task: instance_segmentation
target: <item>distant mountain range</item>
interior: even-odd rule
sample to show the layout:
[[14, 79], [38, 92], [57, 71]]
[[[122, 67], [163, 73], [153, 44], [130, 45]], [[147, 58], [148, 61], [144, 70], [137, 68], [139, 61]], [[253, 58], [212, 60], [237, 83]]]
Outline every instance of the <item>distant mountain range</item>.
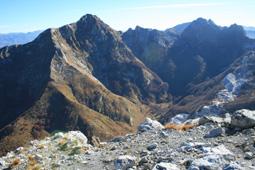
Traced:
[[43, 31], [33, 31], [35, 32], [21, 33], [14, 33], [0, 34], [0, 48], [6, 46], [17, 44], [24, 44], [32, 41]]
[[255, 27], [245, 27], [244, 25], [245, 32], [246, 30], [246, 35], [251, 38], [255, 39]]
[[48, 29], [41, 33], [32, 41], [26, 44], [13, 46], [7, 46], [0, 49], [0, 147], [1, 154], [25, 144], [31, 140], [45, 137], [56, 131], [80, 130], [92, 141], [95, 136], [105, 140], [115, 136], [135, 131], [138, 124], [144, 119], [145, 115], [150, 114], [158, 118], [163, 122], [167, 122], [177, 114], [184, 113], [196, 116], [210, 112], [231, 112], [241, 108], [254, 108], [255, 104], [254, 96], [255, 92], [255, 41], [247, 36], [242, 26], [234, 24], [229, 27], [220, 27], [210, 20], [199, 18], [191, 22], [163, 31], [138, 27], [130, 29], [123, 33], [114, 30], [96, 16], [88, 14], [84, 16], [77, 22], [55, 29]]

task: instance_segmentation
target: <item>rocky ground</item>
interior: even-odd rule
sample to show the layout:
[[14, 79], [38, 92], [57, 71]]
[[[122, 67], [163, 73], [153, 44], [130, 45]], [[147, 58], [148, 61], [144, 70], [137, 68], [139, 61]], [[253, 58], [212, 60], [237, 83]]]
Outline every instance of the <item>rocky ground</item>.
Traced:
[[[200, 121], [201, 125], [184, 131], [172, 129], [167, 129], [158, 122], [147, 118], [144, 123], [140, 125], [136, 134], [129, 134], [125, 136], [117, 137], [111, 141], [98, 143], [96, 147], [86, 143], [87, 139], [80, 131], [72, 131], [65, 133], [60, 132], [40, 141], [31, 141], [30, 145], [26, 147], [22, 147], [8, 154], [0, 159], [0, 169], [71, 169], [75, 170], [80, 169], [86, 169], [101, 170], [105, 169], [112, 170], [132, 169], [173, 170], [183, 169], [194, 170], [216, 170], [220, 169], [229, 170], [237, 170], [241, 169], [250, 170], [255, 169], [255, 127], [250, 127], [242, 130], [214, 121]], [[247, 119], [247, 124], [253, 121]]]

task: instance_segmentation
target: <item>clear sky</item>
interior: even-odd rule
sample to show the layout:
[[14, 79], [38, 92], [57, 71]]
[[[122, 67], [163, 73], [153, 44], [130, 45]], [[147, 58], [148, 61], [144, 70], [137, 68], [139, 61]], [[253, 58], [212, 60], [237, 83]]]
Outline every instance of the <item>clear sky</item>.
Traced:
[[249, 26], [255, 26], [255, 0], [0, 0], [0, 33], [15, 32], [25, 32], [45, 29], [51, 27], [57, 27], [77, 21], [82, 16], [88, 13], [97, 15], [99, 17], [113, 28], [117, 30], [122, 30], [124, 31], [130, 27], [133, 28], [137, 25], [144, 27], [161, 29], [165, 29], [181, 23], [191, 21], [199, 17], [209, 18], [219, 25], [229, 25], [233, 23]]

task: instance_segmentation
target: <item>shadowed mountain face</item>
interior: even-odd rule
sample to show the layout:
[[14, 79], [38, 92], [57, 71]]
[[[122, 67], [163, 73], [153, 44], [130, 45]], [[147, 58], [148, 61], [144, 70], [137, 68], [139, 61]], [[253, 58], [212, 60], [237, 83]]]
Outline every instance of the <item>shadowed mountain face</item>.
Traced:
[[[169, 91], [175, 96], [183, 96], [189, 94], [189, 90], [192, 86], [216, 75], [223, 71], [236, 59], [243, 53], [246, 45], [250, 43], [250, 40], [246, 37], [242, 27], [237, 25], [233, 25], [229, 27], [220, 27], [216, 25], [210, 20], [199, 18], [188, 25], [179, 36], [173, 36], [176, 38], [164, 38], [167, 36], [157, 36], [158, 40], [154, 46], [160, 45], [160, 42], [167, 42], [171, 41], [168, 46], [164, 45], [163, 51], [153, 55], [154, 58], [158, 58], [154, 64], [152, 61], [151, 65], [155, 64], [155, 67], [150, 68], [157, 73], [162, 80], [169, 83]], [[143, 61], [145, 61], [151, 58], [152, 53], [148, 53], [151, 55], [147, 55], [142, 52], [137, 50], [134, 46], [130, 45], [130, 41], [138, 42], [136, 36], [129, 36], [127, 39], [127, 35], [131, 35], [130, 30], [123, 34], [123, 39], [133, 51], [137, 51], [136, 55]], [[155, 51], [147, 45], [144, 45], [143, 48]], [[143, 35], [139, 34], [143, 39], [141, 40], [147, 40], [143, 37], [146, 37], [144, 32]], [[169, 30], [160, 33], [163, 35], [169, 33]]]
[[1, 149], [2, 152], [23, 144], [30, 139], [35, 138], [42, 137], [55, 130], [66, 130], [79, 129], [85, 133], [90, 138], [95, 135], [105, 139], [128, 132], [133, 130], [138, 123], [143, 119], [143, 111], [141, 103], [156, 102], [160, 102], [165, 101], [168, 97], [167, 90], [168, 86], [156, 74], [151, 71], [139, 60], [138, 60], [122, 41], [118, 33], [113, 30], [94, 15], [86, 15], [80, 19], [77, 23], [70, 24], [57, 29], [49, 29], [42, 33], [32, 42], [24, 45], [5, 47], [0, 50], [0, 110], [1, 118], [0, 125], [1, 129], [0, 134], [1, 138], [0, 143], [7, 146]]
[[167, 55], [168, 50], [178, 38], [179, 37], [176, 33], [168, 31], [160, 31], [151, 29], [147, 29], [143, 28], [137, 26], [134, 30], [130, 29], [126, 32], [122, 34], [122, 36], [123, 40], [137, 57], [147, 66], [152, 70], [159, 75], [162, 71], [161, 65], [163, 65], [163, 63]]
[[210, 78], [220, 73], [225, 69], [238, 57], [244, 52], [244, 46], [248, 41], [243, 30], [241, 26], [233, 25], [228, 28], [221, 28], [217, 26], [211, 21], [207, 21], [203, 19], [198, 19], [190, 24], [183, 32], [180, 38], [173, 46], [169, 51], [168, 55], [170, 60], [167, 61], [176, 66], [172, 73], [170, 78], [168, 75], [163, 75], [164, 79], [172, 85], [172, 90], [174, 94], [178, 95], [182, 95], [187, 93], [188, 85], [196, 84], [208, 78]]

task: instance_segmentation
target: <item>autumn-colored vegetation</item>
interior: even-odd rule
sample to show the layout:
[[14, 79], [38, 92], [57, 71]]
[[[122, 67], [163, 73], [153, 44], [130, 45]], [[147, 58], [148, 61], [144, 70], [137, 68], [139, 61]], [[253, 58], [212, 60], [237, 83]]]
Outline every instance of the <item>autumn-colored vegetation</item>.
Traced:
[[165, 127], [165, 129], [174, 129], [180, 131], [186, 131], [195, 127], [197, 125], [189, 124], [166, 124]]

